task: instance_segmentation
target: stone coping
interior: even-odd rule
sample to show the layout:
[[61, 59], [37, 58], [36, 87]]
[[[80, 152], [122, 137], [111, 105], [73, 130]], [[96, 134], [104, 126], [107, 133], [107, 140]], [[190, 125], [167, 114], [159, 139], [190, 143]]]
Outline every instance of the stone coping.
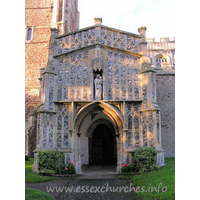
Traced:
[[114, 28], [103, 25], [94, 25], [80, 29], [77, 30], [66, 34], [60, 35], [54, 39], [57, 39], [70, 35], [74, 34], [90, 29], [98, 27], [111, 30], [115, 32], [118, 32], [123, 33], [129, 35], [131, 35], [135, 37], [141, 38], [142, 37], [138, 34], [136, 34], [129, 32]]
[[42, 73], [43, 76], [45, 73], [54, 74], [52, 75], [57, 75], [57, 73], [55, 72], [50, 71], [49, 68], [46, 68]]
[[45, 103], [41, 103], [37, 105], [31, 112], [28, 116], [29, 117], [35, 115], [44, 104]]
[[72, 153], [72, 149], [70, 148], [62, 148], [64, 149], [60, 148], [58, 148], [50, 149], [52, 148], [40, 149], [37, 148], [32, 151], [36, 153], [38, 153], [36, 152], [43, 151], [53, 151], [57, 150], [64, 153]]
[[174, 48], [170, 49], [169, 48], [167, 49], [152, 49], [148, 48], [147, 51], [169, 51], [174, 50]]
[[156, 73], [156, 76], [175, 76], [175, 73]]
[[71, 102], [78, 103], [87, 103], [96, 102], [94, 101], [99, 102], [117, 103], [130, 102], [141, 102], [144, 100], [142, 99], [136, 99], [134, 100], [90, 100], [86, 101], [82, 100], [77, 100], [73, 101], [72, 99], [72, 101], [68, 100], [54, 101], [52, 102], [55, 103], [73, 103]]
[[162, 109], [157, 108], [154, 108], [150, 109], [140, 109], [139, 112], [143, 112], [152, 111], [160, 111]]
[[146, 69], [148, 70], [143, 70], [140, 72], [138, 73], [140, 74], [150, 72], [156, 73], [157, 72], [153, 69]]
[[57, 111], [49, 110], [38, 110], [37, 113], [57, 113]]

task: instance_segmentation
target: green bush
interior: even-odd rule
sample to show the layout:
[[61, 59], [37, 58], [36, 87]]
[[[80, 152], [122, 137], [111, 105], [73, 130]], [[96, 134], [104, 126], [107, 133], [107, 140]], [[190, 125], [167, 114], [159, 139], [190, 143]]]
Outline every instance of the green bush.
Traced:
[[150, 147], [141, 147], [143, 148], [138, 148], [134, 150], [131, 154], [132, 157], [131, 162], [130, 164], [122, 163], [120, 164], [122, 165], [121, 172], [124, 173], [139, 172], [143, 173], [141, 172], [151, 171], [155, 170], [159, 168], [156, 163], [157, 161], [157, 151], [154, 149]]
[[57, 151], [59, 150], [56, 150], [52, 151], [39, 151], [38, 154], [38, 169], [39, 173], [52, 174], [62, 174], [64, 171], [64, 166], [65, 168], [64, 161], [64, 153]]
[[74, 162], [69, 162], [68, 165], [65, 165], [64, 162], [64, 153], [60, 152], [57, 150], [53, 151], [39, 151], [38, 156], [38, 169], [39, 173], [52, 174], [76, 174], [76, 172], [75, 165], [72, 163]]
[[137, 164], [133, 162], [129, 164], [124, 163], [120, 164], [122, 165], [121, 172], [124, 173], [138, 172], [139, 170], [139, 168]]
[[138, 148], [134, 150], [131, 154], [132, 154], [132, 161], [137, 164], [140, 172], [152, 171], [157, 169], [159, 168], [157, 164], [157, 151], [154, 149], [150, 147], [141, 147], [143, 148]]
[[65, 166], [65, 174], [76, 174], [75, 166], [77, 166], [72, 163], [74, 162], [69, 162], [68, 165]]

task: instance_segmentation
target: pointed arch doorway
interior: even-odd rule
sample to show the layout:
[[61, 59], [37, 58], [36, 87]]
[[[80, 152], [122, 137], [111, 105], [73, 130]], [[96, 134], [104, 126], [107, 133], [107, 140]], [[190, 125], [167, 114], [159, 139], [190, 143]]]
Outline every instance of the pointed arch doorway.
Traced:
[[[93, 163], [92, 148], [92, 139], [93, 133], [97, 127], [98, 126], [102, 124], [104, 124], [108, 126], [111, 130], [114, 136], [113, 138], [114, 158], [116, 161], [114, 165], [116, 170], [116, 173], [119, 173], [121, 168], [121, 163], [123, 159], [123, 155], [122, 150], [124, 142], [121, 136], [122, 136], [124, 124], [123, 119], [122, 113], [114, 106], [110, 104], [100, 101], [95, 101], [82, 107], [76, 115], [74, 119], [73, 127], [75, 132], [78, 133], [84, 133], [85, 131], [85, 135], [80, 137], [79, 142], [79, 146], [76, 145], [77, 149], [78, 149], [84, 146], [83, 144], [85, 143], [85, 147], [83, 149], [85, 153], [84, 153], [82, 158], [77, 154], [79, 153], [75, 153], [75, 156], [79, 157], [79, 161], [80, 162], [76, 161], [77, 169], [80, 173], [83, 168], [81, 168], [81, 158], [83, 161], [83, 157], [84, 159], [85, 165], [89, 165]], [[96, 120], [93, 119], [95, 118], [90, 118], [90, 114], [95, 113], [95, 112], [99, 112], [100, 116], [96, 115]], [[85, 126], [85, 130], [84, 132], [84, 128]]]
[[115, 129], [111, 121], [104, 119], [99, 119], [92, 123], [88, 129], [87, 135], [89, 140], [88, 139], [89, 145], [89, 164], [109, 165], [118, 163], [117, 162], [117, 149], [116, 136]]

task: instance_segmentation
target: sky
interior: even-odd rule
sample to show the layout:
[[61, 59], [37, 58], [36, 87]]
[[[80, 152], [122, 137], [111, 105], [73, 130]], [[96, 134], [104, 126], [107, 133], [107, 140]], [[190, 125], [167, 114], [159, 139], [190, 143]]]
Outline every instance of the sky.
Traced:
[[78, 9], [80, 13], [80, 28], [83, 28], [94, 25], [94, 17], [102, 17], [102, 25], [108, 26], [114, 28], [138, 34], [138, 28], [142, 26], [146, 26], [147, 28], [146, 37], [150, 38], [161, 37], [170, 37], [175, 36], [175, 22], [174, 18], [175, 14], [175, 0], [121, 0], [123, 1], [115, 0], [78, 0]]

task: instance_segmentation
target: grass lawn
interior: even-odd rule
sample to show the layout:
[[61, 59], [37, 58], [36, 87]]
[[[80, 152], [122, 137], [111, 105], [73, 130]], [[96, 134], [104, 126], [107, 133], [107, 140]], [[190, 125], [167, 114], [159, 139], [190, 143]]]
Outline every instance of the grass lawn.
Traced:
[[50, 181], [57, 180], [61, 180], [78, 179], [75, 177], [58, 177], [44, 176], [33, 172], [32, 170], [32, 166], [34, 162], [34, 158], [29, 158], [29, 160], [27, 161], [25, 161], [25, 182], [28, 183], [36, 183]]
[[[132, 181], [134, 187], [136, 188], [140, 185], [140, 190], [139, 189], [137, 190], [141, 192], [136, 192], [136, 196], [137, 200], [174, 200], [175, 198], [175, 160], [174, 156], [169, 158], [165, 158], [165, 162], [166, 166], [160, 168], [159, 170], [141, 174], [140, 175], [136, 175], [131, 177], [131, 183]], [[160, 188], [158, 193], [158, 189], [159, 183], [161, 188]]]
[[41, 191], [35, 189], [25, 188], [25, 200], [55, 200], [55, 198], [54, 198], [48, 194], [45, 193]]

